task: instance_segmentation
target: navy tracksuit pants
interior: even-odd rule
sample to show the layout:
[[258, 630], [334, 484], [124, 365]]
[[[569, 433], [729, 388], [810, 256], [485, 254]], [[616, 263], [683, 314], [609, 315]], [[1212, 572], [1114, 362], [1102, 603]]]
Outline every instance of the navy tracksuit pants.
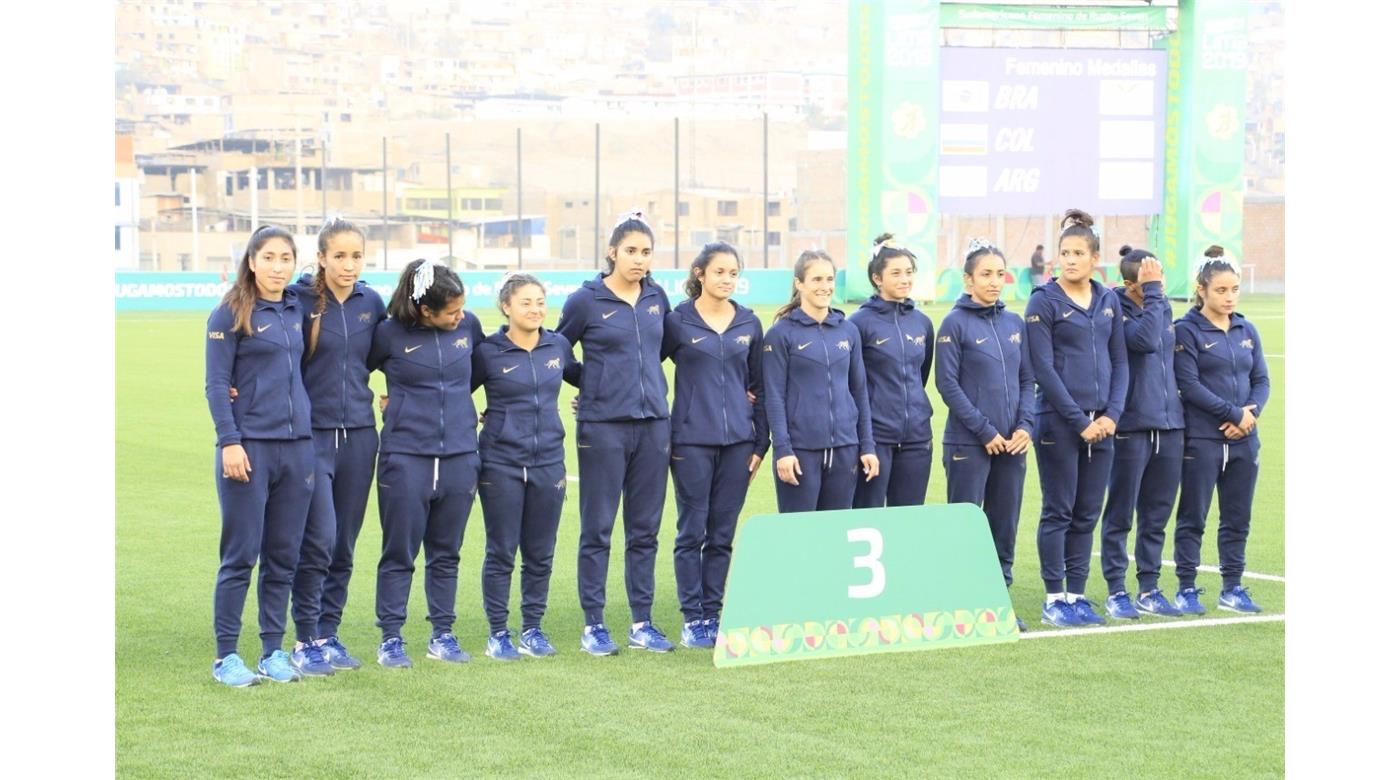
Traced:
[[1113, 462], [1101, 531], [1101, 563], [1110, 594], [1126, 591], [1125, 582], [1128, 560], [1126, 541], [1136, 509], [1138, 529], [1136, 537], [1135, 554], [1139, 592], [1150, 592], [1158, 587], [1165, 532], [1176, 497], [1182, 474], [1184, 430], [1136, 431], [1115, 434]]
[[932, 462], [931, 440], [917, 443], [887, 444], [876, 444], [876, 452], [880, 465], [879, 475], [867, 483], [862, 477], [857, 479], [853, 501], [853, 508], [862, 508], [921, 505], [925, 503]]
[[1041, 574], [1047, 593], [1065, 592], [1083, 594], [1087, 585], [1094, 530], [1102, 509], [1113, 459], [1114, 439], [1110, 436], [1091, 446], [1085, 443], [1077, 430], [1056, 413], [1039, 414], [1033, 436], [1042, 495], [1042, 507], [1038, 533], [1038, 548], [1041, 564]]
[[363, 523], [378, 449], [378, 436], [375, 428], [370, 426], [350, 429], [314, 429], [313, 436], [316, 459], [315, 487], [292, 588], [292, 613], [298, 640], [304, 642], [335, 635], [340, 625], [353, 566], [354, 547]]
[[482, 568], [482, 593], [486, 617], [491, 633], [506, 629], [512, 576], [518, 550], [521, 558], [520, 578], [522, 630], [539, 627], [546, 607], [554, 553], [567, 482], [564, 463], [529, 468], [484, 461], [478, 485], [486, 533], [486, 550]]
[[943, 461], [946, 477], [948, 503], [970, 503], [981, 507], [986, 516], [1003, 573], [1005, 584], [1009, 587], [1012, 583], [1016, 540], [1026, 472], [1027, 455], [989, 455], [983, 446], [971, 445], [944, 444]]
[[673, 445], [670, 461], [675, 488], [678, 518], [674, 552], [674, 564], [680, 607], [686, 622], [719, 617], [738, 518], [746, 497], [750, 476], [748, 463], [755, 450], [751, 441], [725, 446]]
[[621, 502], [626, 540], [625, 579], [633, 623], [651, 620], [657, 539], [666, 496], [670, 427], [668, 418], [630, 421], [578, 421], [576, 439], [579, 451], [580, 534], [577, 577], [580, 602], [588, 625], [603, 623], [612, 532]]
[[383, 640], [399, 636], [407, 617], [407, 606], [417, 556], [421, 547], [425, 558], [424, 587], [433, 637], [450, 632], [454, 623], [460, 549], [476, 491], [480, 461], [476, 452], [439, 457], [383, 452], [379, 459], [377, 490], [383, 541], [377, 581], [376, 610]]
[[799, 483], [796, 487], [778, 479], [776, 467], [777, 458], [772, 459], [779, 513], [852, 508], [857, 482], [865, 476], [858, 475], [859, 465], [858, 444], [833, 448], [813, 450], [794, 449], [802, 473], [796, 476]]
[[217, 656], [221, 658], [237, 650], [244, 606], [254, 564], [258, 565], [259, 625], [263, 656], [281, 647], [286, 622], [288, 599], [313, 490], [315, 457], [311, 438], [291, 440], [244, 440], [242, 444], [252, 468], [247, 483], [223, 477], [221, 448], [215, 448], [215, 477], [221, 512], [220, 562], [214, 592], [214, 623]]
[[1245, 549], [1250, 525], [1252, 504], [1259, 468], [1260, 441], [1256, 435], [1243, 440], [1228, 443], [1207, 439], [1187, 439], [1183, 459], [1181, 494], [1175, 529], [1174, 548], [1177, 575], [1182, 589], [1194, 587], [1202, 540], [1213, 491], [1218, 489], [1220, 506], [1217, 542], [1223, 588], [1229, 589], [1239, 585], [1245, 566]]

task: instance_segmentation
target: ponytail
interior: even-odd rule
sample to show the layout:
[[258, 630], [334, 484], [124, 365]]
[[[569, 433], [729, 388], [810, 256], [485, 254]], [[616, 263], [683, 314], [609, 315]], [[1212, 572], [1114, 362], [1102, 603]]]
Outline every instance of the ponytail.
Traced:
[[835, 265], [830, 256], [822, 249], [813, 248], [802, 252], [794, 265], [794, 283], [790, 299], [778, 309], [774, 316], [775, 323], [800, 306], [800, 294], [796, 288], [795, 282], [805, 281], [808, 269], [814, 262], [824, 261], [831, 264], [834, 270]]

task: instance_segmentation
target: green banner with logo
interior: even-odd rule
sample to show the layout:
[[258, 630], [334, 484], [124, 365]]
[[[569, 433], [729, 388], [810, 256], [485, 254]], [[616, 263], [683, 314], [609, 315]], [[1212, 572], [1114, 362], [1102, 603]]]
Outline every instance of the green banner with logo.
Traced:
[[940, 11], [941, 26], [947, 28], [1044, 29], [1167, 30], [1167, 7], [1042, 7], [987, 4], [959, 4], [942, 4]]
[[920, 272], [931, 272], [935, 265], [938, 234], [937, 181], [939, 142], [939, 2], [912, 0], [856, 0], [850, 4], [848, 86], [847, 274], [843, 297], [850, 302], [868, 297], [872, 290], [865, 272], [874, 238], [885, 231], [894, 233], [898, 242], [913, 249], [922, 261]]
[[716, 667], [724, 667], [875, 653], [921, 650], [1018, 641], [1015, 617], [984, 513], [971, 503], [764, 515], [751, 518], [739, 528], [727, 582], [725, 604], [713, 657]]
[[1151, 242], [1164, 266], [1168, 296], [1189, 296], [1195, 285], [1191, 277], [1196, 261], [1210, 244], [1222, 245], [1232, 257], [1242, 257], [1244, 178], [1244, 116], [1247, 58], [1247, 4], [1241, 0], [1181, 0], [1178, 15], [1178, 32], [1159, 43], [1168, 51], [1168, 74], [1163, 213], [1151, 222]]

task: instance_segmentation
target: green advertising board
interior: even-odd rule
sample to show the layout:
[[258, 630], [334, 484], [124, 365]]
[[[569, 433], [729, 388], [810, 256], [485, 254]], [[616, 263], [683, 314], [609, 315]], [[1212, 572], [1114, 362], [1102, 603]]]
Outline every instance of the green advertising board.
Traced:
[[1164, 267], [1167, 295], [1175, 297], [1189, 296], [1194, 285], [1191, 276], [1197, 260], [1212, 243], [1222, 246], [1232, 257], [1242, 257], [1244, 181], [1244, 114], [1247, 63], [1247, 4], [1241, 0], [1181, 0], [1177, 34], [1164, 38], [1160, 44], [1168, 52], [1168, 74], [1163, 213], [1150, 222], [1150, 245], [1156, 248]]
[[749, 518], [739, 529], [726, 587], [726, 599], [713, 659], [717, 668], [876, 653], [921, 650], [1018, 641], [1015, 617], [984, 513], [971, 503], [764, 515]]
[[857, 1], [850, 3], [848, 93], [847, 271], [844, 300], [863, 300], [873, 292], [865, 272], [874, 238], [885, 231], [894, 233], [899, 242], [913, 249], [929, 269], [936, 265], [938, 240], [937, 182], [939, 147], [939, 2], [913, 0]]

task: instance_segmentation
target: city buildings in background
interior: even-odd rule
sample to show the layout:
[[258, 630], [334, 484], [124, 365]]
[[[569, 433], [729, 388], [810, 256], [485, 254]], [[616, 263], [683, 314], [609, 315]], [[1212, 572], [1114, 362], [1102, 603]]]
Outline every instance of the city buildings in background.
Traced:
[[[751, 265], [786, 266], [810, 244], [844, 256], [847, 5], [843, 2], [577, 3], [557, 0], [489, 5], [443, 0], [246, 3], [232, 0], [123, 0], [117, 4], [115, 262], [120, 270], [230, 270], [255, 222], [275, 222], [295, 231], [306, 258], [325, 215], [342, 214], [365, 230], [370, 264], [392, 270], [417, 257], [444, 257], [463, 269], [595, 267], [619, 213], [641, 207], [656, 230], [658, 265], [682, 265], [708, 240], [729, 240]], [[1251, 210], [1281, 220], [1284, 162], [1282, 3], [1251, 2], [1245, 254], [1249, 254]], [[1022, 264], [1052, 234], [1052, 215], [942, 219], [946, 245], [927, 249], [946, 259], [969, 234], [988, 235], [1002, 242], [1012, 264]], [[944, 30], [943, 45], [1137, 47], [1151, 45], [1145, 32]], [[1146, 240], [1145, 216], [1106, 218], [1111, 240]], [[1282, 236], [1255, 229], [1255, 239], [1271, 241], [1269, 264], [1282, 276]]]

